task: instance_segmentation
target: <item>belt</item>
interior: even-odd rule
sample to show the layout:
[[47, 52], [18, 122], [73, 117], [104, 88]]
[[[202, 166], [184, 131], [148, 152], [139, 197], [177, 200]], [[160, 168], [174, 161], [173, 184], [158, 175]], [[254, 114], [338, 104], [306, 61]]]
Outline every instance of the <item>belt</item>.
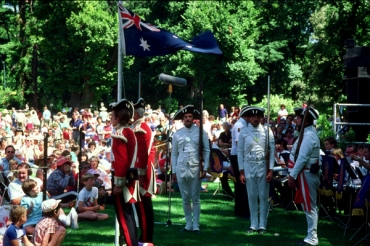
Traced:
[[258, 164], [267, 162], [264, 160], [260, 160], [258, 161], [246, 161], [246, 163], [253, 163]]
[[73, 131], [79, 131], [79, 129], [73, 129]]
[[301, 170], [304, 172], [310, 172], [310, 168], [306, 167], [305, 167]]

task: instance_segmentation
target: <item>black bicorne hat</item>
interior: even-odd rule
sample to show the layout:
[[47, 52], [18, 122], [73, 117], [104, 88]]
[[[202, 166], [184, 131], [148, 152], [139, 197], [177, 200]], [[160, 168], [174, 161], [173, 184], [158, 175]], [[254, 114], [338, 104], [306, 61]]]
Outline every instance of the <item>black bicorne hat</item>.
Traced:
[[194, 119], [200, 119], [200, 112], [196, 109], [195, 109], [194, 105], [187, 105], [176, 113], [173, 118], [175, 120], [182, 120], [184, 115], [188, 113], [189, 113], [193, 114]]

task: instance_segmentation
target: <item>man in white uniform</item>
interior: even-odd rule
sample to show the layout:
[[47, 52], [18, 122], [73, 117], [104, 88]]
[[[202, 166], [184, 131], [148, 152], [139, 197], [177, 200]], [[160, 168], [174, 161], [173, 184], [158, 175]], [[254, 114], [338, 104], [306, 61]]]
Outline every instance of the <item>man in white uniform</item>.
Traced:
[[193, 119], [200, 119], [200, 113], [195, 109], [193, 105], [188, 105], [176, 113], [173, 120], [183, 120], [184, 127], [179, 130], [173, 135], [172, 142], [172, 153], [171, 157], [172, 163], [172, 177], [175, 182], [177, 179], [183, 202], [183, 206], [186, 222], [186, 227], [181, 231], [186, 232], [194, 231], [192, 232], [200, 233], [199, 223], [200, 213], [200, 200], [201, 180], [200, 176], [204, 177], [209, 166], [210, 150], [208, 138], [206, 133], [203, 129], [203, 150], [204, 166], [200, 166], [199, 143], [199, 128], [193, 124]]
[[[241, 117], [245, 116], [249, 117], [250, 124], [246, 127], [242, 128], [238, 138], [238, 161], [240, 172], [240, 181], [244, 184], [246, 183], [250, 213], [251, 225], [247, 233], [254, 233], [258, 231], [259, 235], [266, 233], [267, 218], [269, 207], [269, 186], [273, 176], [274, 158], [275, 146], [274, 137], [271, 130], [267, 127], [260, 124], [261, 119], [264, 115], [264, 109], [256, 107], [250, 107], [242, 112]], [[260, 211], [259, 218], [258, 217], [258, 211]], [[270, 162], [267, 165], [266, 160]], [[258, 200], [260, 204], [258, 209]]]
[[[304, 130], [303, 138], [298, 154], [297, 151], [297, 146], [299, 142], [299, 137], [294, 144], [291, 152], [289, 164], [293, 166], [293, 169], [291, 170], [288, 182], [289, 187], [296, 190], [295, 203], [302, 203], [302, 208], [305, 213], [308, 226], [308, 234], [305, 239], [297, 244], [300, 245], [318, 245], [317, 229], [318, 217], [318, 209], [316, 204], [317, 190], [320, 184], [319, 175], [320, 141], [316, 130], [312, 123], [319, 118], [317, 111], [312, 108], [305, 108], [307, 109], [295, 108], [294, 110], [297, 116], [297, 125], [300, 129], [300, 131]], [[305, 122], [302, 121], [306, 110], [309, 110]]]

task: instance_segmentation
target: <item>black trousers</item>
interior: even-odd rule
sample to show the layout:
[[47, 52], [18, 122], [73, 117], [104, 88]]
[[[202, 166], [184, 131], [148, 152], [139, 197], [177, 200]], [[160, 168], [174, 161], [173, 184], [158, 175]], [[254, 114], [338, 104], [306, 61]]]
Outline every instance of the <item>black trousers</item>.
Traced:
[[154, 224], [154, 213], [153, 209], [152, 200], [150, 196], [141, 196], [141, 201], [136, 203], [135, 205], [139, 221], [139, 225], [141, 232], [139, 239], [140, 242], [153, 242]]
[[[120, 231], [123, 232], [125, 240], [128, 246], [138, 246], [138, 240], [136, 224], [132, 205], [131, 203], [125, 203], [124, 198], [122, 194], [114, 195], [112, 193], [112, 196], [114, 203], [115, 210], [118, 222], [120, 226]], [[119, 243], [122, 244], [122, 242]]]
[[[225, 194], [233, 198], [234, 198], [234, 195], [230, 187], [228, 180], [228, 176], [229, 172], [223, 172], [223, 175], [220, 180], [221, 182], [222, 187], [224, 194]], [[235, 183], [234, 186], [235, 188]]]
[[240, 177], [240, 173], [238, 165], [237, 155], [230, 155], [230, 160], [232, 167], [233, 168], [236, 180], [234, 188], [235, 203], [234, 212], [236, 216], [247, 217], [251, 216], [250, 215], [246, 185], [241, 183], [239, 179]]

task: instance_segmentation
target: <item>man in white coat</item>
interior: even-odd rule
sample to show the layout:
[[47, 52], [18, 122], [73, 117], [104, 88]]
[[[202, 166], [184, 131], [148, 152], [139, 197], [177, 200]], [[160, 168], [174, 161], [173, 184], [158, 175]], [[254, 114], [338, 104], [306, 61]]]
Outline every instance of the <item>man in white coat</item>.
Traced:
[[202, 138], [203, 144], [203, 151], [204, 165], [200, 165], [199, 144], [199, 128], [193, 124], [193, 119], [200, 119], [200, 113], [195, 109], [193, 105], [188, 105], [182, 109], [174, 116], [174, 120], [183, 120], [184, 127], [175, 132], [172, 139], [172, 153], [171, 157], [172, 163], [172, 177], [174, 181], [178, 181], [179, 188], [181, 193], [186, 222], [186, 227], [180, 231], [187, 232], [193, 231], [200, 234], [199, 222], [200, 214], [200, 203], [201, 177], [205, 177], [206, 171], [209, 167], [210, 149], [207, 133], [203, 130]]
[[[300, 139], [297, 139], [293, 146], [290, 157], [289, 164], [292, 169], [288, 181], [289, 188], [296, 189], [295, 203], [302, 203], [302, 208], [305, 213], [308, 226], [308, 234], [305, 239], [297, 244], [300, 245], [318, 245], [317, 229], [318, 217], [318, 209], [316, 204], [317, 190], [320, 183], [319, 174], [320, 164], [319, 166], [320, 150], [320, 141], [316, 130], [313, 124], [314, 120], [318, 120], [319, 116], [316, 110], [310, 107], [305, 109], [301, 108], [295, 108], [294, 110], [297, 116], [297, 125], [304, 133], [298, 153], [297, 147]], [[303, 120], [306, 110], [309, 110], [305, 122]]]
[[[274, 138], [271, 130], [267, 126], [263, 126], [259, 123], [264, 114], [264, 109], [256, 107], [248, 107], [239, 117], [249, 117], [250, 124], [246, 127], [242, 128], [238, 138], [238, 161], [240, 172], [240, 182], [246, 184], [247, 189], [251, 223], [250, 228], [246, 233], [254, 233], [265, 234], [266, 232], [267, 219], [269, 207], [269, 184], [273, 178], [274, 156], [275, 147]], [[260, 211], [259, 218], [258, 217], [258, 211]], [[258, 200], [260, 205], [258, 208]]]

